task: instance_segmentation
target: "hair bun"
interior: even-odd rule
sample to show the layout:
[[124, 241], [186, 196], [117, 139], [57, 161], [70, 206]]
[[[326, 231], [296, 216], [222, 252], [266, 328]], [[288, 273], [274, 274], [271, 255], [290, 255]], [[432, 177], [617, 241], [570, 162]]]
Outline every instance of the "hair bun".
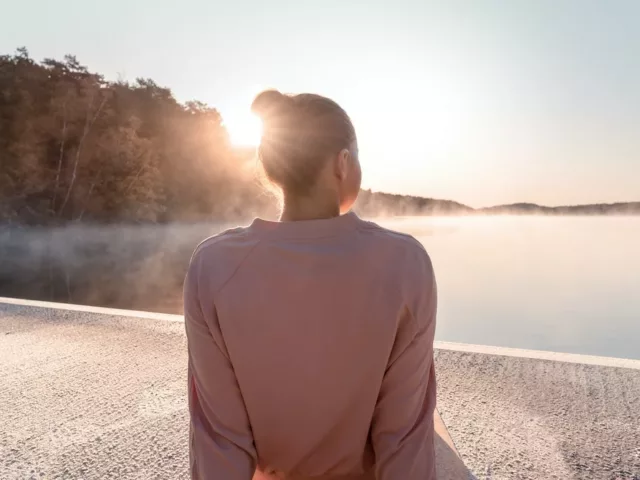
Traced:
[[291, 107], [293, 102], [292, 98], [276, 90], [265, 90], [257, 95], [253, 101], [251, 107], [251, 111], [261, 118], [263, 122], [267, 122], [271, 119], [286, 115], [286, 111]]

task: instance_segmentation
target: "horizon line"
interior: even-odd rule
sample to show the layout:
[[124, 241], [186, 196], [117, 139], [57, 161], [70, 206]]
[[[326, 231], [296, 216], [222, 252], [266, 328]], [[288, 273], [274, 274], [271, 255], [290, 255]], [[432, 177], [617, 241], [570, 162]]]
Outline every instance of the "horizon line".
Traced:
[[609, 206], [635, 204], [640, 204], [640, 199], [636, 200], [629, 200], [601, 202], [579, 203], [571, 203], [565, 204], [549, 205], [528, 201], [515, 201], [508, 203], [490, 204], [485, 206], [475, 207], [451, 198], [439, 198], [428, 196], [423, 194], [401, 193], [392, 191], [376, 190], [372, 188], [361, 188], [361, 190], [372, 194], [379, 194], [417, 198], [429, 200], [453, 202], [474, 210], [483, 210], [492, 208], [522, 205], [527, 205], [551, 209], [578, 207], [597, 206]]

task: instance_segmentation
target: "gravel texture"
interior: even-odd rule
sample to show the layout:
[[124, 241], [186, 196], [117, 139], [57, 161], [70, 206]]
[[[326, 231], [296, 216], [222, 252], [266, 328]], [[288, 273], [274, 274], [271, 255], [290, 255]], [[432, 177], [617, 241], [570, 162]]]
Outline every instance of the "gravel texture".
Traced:
[[459, 452], [469, 469], [480, 479], [621, 479], [640, 480], [640, 369], [607, 367], [536, 359], [501, 356], [438, 349], [436, 354], [439, 409]]
[[[0, 302], [0, 479], [188, 479], [186, 384], [186, 344], [181, 317], [151, 315], [133, 312], [124, 316], [108, 310], [46, 305], [27, 302], [4, 303]], [[628, 362], [627, 368], [575, 363], [537, 359], [464, 351], [449, 348], [436, 350], [439, 409], [462, 459], [473, 474], [468, 473], [458, 458], [443, 426], [438, 439], [438, 459], [442, 479], [640, 479], [640, 363]]]

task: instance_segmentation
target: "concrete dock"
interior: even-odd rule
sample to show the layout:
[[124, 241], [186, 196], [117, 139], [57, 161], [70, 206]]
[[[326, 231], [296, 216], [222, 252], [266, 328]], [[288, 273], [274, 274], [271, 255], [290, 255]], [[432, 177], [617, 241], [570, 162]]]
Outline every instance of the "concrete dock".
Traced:
[[[186, 342], [182, 317], [6, 299], [0, 301], [0, 479], [188, 479], [186, 383]], [[438, 382], [438, 461], [442, 479], [640, 479], [640, 361], [439, 343], [436, 355]]]

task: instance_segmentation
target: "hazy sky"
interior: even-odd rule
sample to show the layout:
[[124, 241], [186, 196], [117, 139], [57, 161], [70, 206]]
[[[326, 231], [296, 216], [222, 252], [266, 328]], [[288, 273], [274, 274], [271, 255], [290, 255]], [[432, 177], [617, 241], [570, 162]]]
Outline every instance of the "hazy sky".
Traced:
[[359, 137], [365, 188], [453, 199], [476, 206], [521, 201], [556, 204], [640, 200], [640, 0], [425, 1], [271, 0], [267, 1], [224, 0], [112, 0], [103, 3], [84, 0], [3, 0], [0, 53], [11, 53], [19, 46], [26, 46], [35, 59], [73, 54], [91, 69], [110, 79], [148, 77], [171, 89], [179, 100], [198, 99], [218, 107], [226, 118], [243, 118], [253, 94], [263, 86], [292, 92], [313, 91], [332, 97], [345, 107], [354, 120]]

